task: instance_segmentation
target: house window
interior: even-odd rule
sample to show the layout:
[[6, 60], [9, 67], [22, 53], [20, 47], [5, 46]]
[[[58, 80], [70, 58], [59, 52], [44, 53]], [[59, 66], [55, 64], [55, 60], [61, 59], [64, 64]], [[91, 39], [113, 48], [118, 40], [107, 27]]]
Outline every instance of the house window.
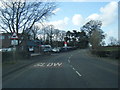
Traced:
[[0, 39], [5, 39], [5, 36], [0, 36]]

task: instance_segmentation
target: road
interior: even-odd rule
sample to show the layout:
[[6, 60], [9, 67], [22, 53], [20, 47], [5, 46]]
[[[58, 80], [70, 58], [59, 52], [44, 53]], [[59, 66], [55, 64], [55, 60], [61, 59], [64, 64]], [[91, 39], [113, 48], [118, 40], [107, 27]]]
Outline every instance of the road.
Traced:
[[43, 59], [42, 59], [38, 57], [39, 61], [40, 62], [34, 63], [31, 65], [13, 73], [4, 78], [3, 79], [3, 88], [118, 88], [118, 68], [117, 61], [107, 60], [100, 58], [95, 57], [88, 54], [87, 50], [82, 49], [80, 50], [76, 50], [68, 52], [62, 53], [57, 53], [53, 54], [50, 56]]

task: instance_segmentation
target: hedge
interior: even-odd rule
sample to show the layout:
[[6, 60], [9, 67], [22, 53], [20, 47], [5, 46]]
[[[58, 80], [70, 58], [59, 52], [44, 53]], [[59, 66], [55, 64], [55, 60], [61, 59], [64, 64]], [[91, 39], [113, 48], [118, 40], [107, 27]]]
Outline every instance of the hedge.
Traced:
[[25, 52], [21, 51], [22, 52], [14, 52], [16, 53], [10, 52], [2, 52], [2, 59], [3, 63], [5, 61], [15, 60], [14, 59], [16, 60], [21, 59], [19, 60], [26, 59], [30, 58], [30, 53]]
[[108, 57], [118, 59], [120, 58], [120, 50], [112, 51], [105, 51], [95, 50], [91, 50], [92, 54], [94, 54], [101, 57]]

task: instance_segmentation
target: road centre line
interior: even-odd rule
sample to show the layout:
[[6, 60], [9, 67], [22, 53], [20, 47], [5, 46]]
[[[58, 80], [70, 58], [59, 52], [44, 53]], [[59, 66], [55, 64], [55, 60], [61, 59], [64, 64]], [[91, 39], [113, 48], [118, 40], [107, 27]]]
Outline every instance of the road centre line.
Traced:
[[[82, 75], [71, 65], [70, 65], [73, 70], [77, 73], [77, 75], [81, 77]], [[70, 62], [70, 58], [74, 55], [71, 55], [68, 60], [69, 64]]]
[[70, 65], [75, 72], [81, 77], [82, 75], [71, 65]]
[[72, 55], [70, 55], [69, 57], [70, 59]]
[[82, 75], [77, 71], [76, 72], [81, 78]]
[[70, 62], [70, 58], [73, 56], [71, 55], [68, 59], [69, 64]]
[[70, 63], [70, 60], [67, 61]]
[[74, 66], [72, 69], [75, 70]]

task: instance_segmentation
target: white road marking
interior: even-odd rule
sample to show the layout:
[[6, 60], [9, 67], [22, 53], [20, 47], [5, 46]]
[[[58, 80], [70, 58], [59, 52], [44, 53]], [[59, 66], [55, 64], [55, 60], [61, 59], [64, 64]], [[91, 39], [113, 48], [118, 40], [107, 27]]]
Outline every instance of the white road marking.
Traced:
[[[71, 65], [70, 64], [71, 67], [77, 74], [78, 75], [81, 77], [82, 75]], [[69, 64], [70, 62], [70, 58], [74, 55], [71, 55], [68, 59]], [[79, 52], [80, 52], [80, 51], [79, 50]]]
[[44, 67], [45, 65], [45, 63], [37, 63], [39, 64], [33, 66]]
[[71, 65], [70, 65], [72, 68], [77, 74], [78, 75], [81, 77], [82, 75]]
[[76, 72], [81, 78], [82, 75], [77, 71]]
[[39, 64], [35, 64], [34, 67], [59, 67], [63, 64], [61, 63], [37, 63]]
[[70, 60], [67, 61], [70, 63]]
[[72, 69], [75, 70], [74, 66]]
[[47, 66], [50, 67], [54, 64], [52, 63], [48, 63]]
[[61, 63], [54, 63], [54, 66], [61, 66], [63, 64]]

